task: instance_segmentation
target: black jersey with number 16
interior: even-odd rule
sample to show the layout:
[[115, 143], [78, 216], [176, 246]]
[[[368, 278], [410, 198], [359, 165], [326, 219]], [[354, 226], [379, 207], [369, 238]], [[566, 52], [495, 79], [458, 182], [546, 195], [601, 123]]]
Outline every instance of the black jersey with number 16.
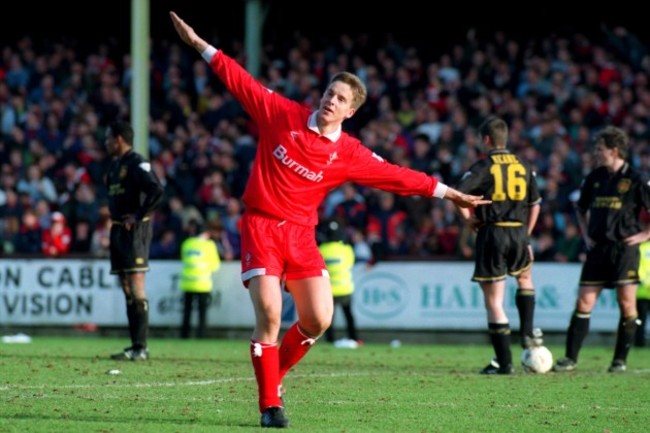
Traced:
[[493, 202], [490, 206], [480, 206], [475, 209], [475, 215], [483, 224], [490, 224], [508, 222], [527, 224], [530, 207], [539, 203], [541, 199], [536, 180], [536, 175], [530, 164], [520, 159], [508, 150], [500, 149], [489, 152], [485, 158], [473, 164], [463, 176], [457, 188], [464, 193], [483, 196]]

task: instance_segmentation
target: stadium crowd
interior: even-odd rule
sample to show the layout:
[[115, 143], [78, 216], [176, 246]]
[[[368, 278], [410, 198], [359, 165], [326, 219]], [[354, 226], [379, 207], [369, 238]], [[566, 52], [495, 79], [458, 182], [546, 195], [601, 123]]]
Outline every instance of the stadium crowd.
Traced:
[[[631, 164], [650, 174], [650, 53], [637, 37], [623, 27], [603, 28], [601, 34], [548, 35], [542, 39], [517, 40], [500, 31], [480, 40], [470, 31], [462, 44], [452, 44], [439, 56], [424, 52], [421, 47], [405, 46], [391, 35], [379, 40], [366, 34], [342, 34], [336, 41], [314, 40], [297, 34], [284, 44], [264, 45], [261, 79], [268, 87], [316, 109], [319, 97], [332, 74], [347, 69], [361, 76], [368, 88], [369, 100], [344, 127], [385, 159], [435, 175], [454, 187], [466, 169], [481, 156], [476, 128], [490, 114], [502, 116], [510, 125], [510, 148], [535, 166], [543, 201], [541, 215], [531, 241], [538, 261], [580, 262], [584, 249], [572, 206], [582, 177], [593, 168], [592, 135], [606, 124], [622, 127], [630, 136]], [[103, 179], [109, 161], [102, 138], [109, 121], [128, 118], [132, 72], [130, 54], [107, 41], [86, 52], [69, 40], [40, 42], [24, 37], [3, 47], [0, 58], [0, 255], [107, 257], [110, 222]], [[239, 259], [239, 220], [243, 209], [241, 197], [256, 150], [257, 130], [239, 105], [210, 72], [207, 64], [178, 42], [152, 41], [149, 153], [153, 168], [165, 187], [165, 203], [154, 217], [155, 228], [151, 259], [178, 259], [181, 242], [207, 222], [220, 226], [219, 252], [224, 260]], [[473, 232], [462, 224], [452, 202], [400, 196], [346, 184], [328, 196], [321, 209], [322, 221], [336, 219], [345, 227], [360, 259], [470, 259], [473, 255]], [[233, 57], [245, 64], [243, 42], [218, 42]]]

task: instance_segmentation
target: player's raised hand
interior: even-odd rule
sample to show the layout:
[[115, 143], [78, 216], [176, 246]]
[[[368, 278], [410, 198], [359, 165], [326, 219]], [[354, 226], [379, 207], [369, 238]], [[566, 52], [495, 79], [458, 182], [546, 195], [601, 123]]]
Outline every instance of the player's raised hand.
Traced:
[[197, 35], [193, 28], [184, 21], [174, 12], [170, 11], [169, 13], [176, 31], [184, 42], [201, 52], [208, 46], [207, 42]]

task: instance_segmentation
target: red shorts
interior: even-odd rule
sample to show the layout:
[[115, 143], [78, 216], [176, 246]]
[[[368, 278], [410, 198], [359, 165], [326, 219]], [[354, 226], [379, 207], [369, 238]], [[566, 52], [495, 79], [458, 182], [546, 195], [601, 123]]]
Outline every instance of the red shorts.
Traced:
[[285, 280], [294, 280], [327, 275], [326, 267], [315, 238], [315, 228], [311, 226], [303, 226], [269, 216], [246, 212], [242, 215], [241, 238], [241, 258], [242, 280], [246, 286], [252, 277], [264, 275], [273, 275]]

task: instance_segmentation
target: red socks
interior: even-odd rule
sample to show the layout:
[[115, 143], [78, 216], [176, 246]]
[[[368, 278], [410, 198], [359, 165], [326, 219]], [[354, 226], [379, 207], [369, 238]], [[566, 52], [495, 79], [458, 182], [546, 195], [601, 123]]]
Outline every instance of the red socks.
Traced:
[[258, 387], [259, 405], [260, 412], [263, 412], [266, 408], [274, 406], [283, 406], [281, 398], [280, 388], [282, 380], [287, 372], [302, 359], [316, 341], [316, 339], [307, 336], [301, 332], [296, 322], [284, 335], [279, 351], [277, 343], [261, 343], [251, 340], [250, 353]]
[[259, 343], [251, 340], [250, 353], [258, 387], [259, 405], [260, 412], [263, 412], [266, 408], [274, 406], [283, 406], [279, 393], [279, 386], [280, 382], [278, 374], [279, 368], [279, 359], [277, 343]]
[[279, 353], [279, 383], [281, 383], [287, 372], [302, 359], [316, 341], [316, 339], [306, 336], [300, 329], [296, 321], [287, 331], [283, 337]]

